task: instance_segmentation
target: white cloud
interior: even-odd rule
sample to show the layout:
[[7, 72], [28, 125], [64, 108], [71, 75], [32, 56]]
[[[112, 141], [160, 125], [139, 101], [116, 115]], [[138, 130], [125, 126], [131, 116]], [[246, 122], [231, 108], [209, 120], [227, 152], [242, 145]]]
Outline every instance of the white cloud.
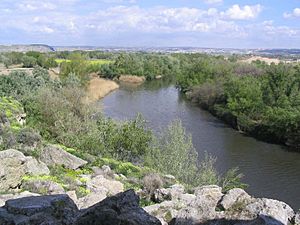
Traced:
[[285, 12], [284, 15], [283, 13], [284, 18], [299, 17], [300, 17], [300, 8], [296, 8], [290, 13]]
[[207, 4], [214, 4], [223, 3], [223, 0], [205, 0], [203, 1]]
[[259, 4], [250, 6], [248, 5], [241, 7], [237, 4], [235, 4], [227, 10], [224, 14], [226, 16], [231, 19], [236, 20], [244, 20], [253, 19], [257, 17], [260, 13], [262, 10], [262, 6]]

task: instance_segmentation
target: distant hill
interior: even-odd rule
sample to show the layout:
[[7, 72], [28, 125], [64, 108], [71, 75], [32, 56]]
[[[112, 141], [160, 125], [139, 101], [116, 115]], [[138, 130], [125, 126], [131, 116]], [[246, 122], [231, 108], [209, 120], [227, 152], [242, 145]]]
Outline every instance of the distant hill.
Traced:
[[0, 45], [0, 52], [26, 52], [30, 51], [47, 52], [52, 52], [56, 50], [52, 47], [47, 45], [41, 44], [32, 44], [30, 45]]

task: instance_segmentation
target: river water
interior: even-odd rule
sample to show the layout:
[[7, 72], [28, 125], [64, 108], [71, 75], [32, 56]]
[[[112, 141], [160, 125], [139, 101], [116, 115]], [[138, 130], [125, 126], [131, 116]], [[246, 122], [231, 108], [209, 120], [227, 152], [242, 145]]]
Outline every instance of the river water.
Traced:
[[245, 136], [228, 126], [205, 111], [194, 105], [184, 98], [173, 85], [159, 81], [153, 81], [138, 87], [121, 85], [121, 88], [107, 96], [102, 100], [103, 108], [105, 115], [120, 120], [130, 119], [135, 117], [137, 113], [141, 113], [148, 122], [148, 126], [157, 131], [166, 126], [174, 120], [179, 119], [188, 132], [192, 134], [194, 145], [199, 154], [200, 158], [207, 152], [217, 157], [216, 169], [221, 172], [233, 167], [239, 167], [241, 172], [246, 176], [242, 180], [250, 186], [246, 190], [257, 197], [263, 197], [272, 198], [286, 202], [296, 210], [300, 209], [300, 153], [291, 152], [287, 151], [284, 147], [259, 141], [253, 138]]

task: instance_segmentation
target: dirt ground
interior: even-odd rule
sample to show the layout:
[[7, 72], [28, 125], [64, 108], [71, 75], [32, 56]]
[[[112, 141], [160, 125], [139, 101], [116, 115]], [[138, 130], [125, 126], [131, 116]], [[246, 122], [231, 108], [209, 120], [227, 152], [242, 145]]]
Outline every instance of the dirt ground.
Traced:
[[263, 61], [270, 65], [271, 63], [275, 63], [276, 65], [280, 63], [281, 61], [278, 59], [274, 58], [270, 58], [258, 56], [253, 56], [247, 59], [241, 60], [240, 62], [248, 63], [252, 63], [254, 61], [258, 60]]

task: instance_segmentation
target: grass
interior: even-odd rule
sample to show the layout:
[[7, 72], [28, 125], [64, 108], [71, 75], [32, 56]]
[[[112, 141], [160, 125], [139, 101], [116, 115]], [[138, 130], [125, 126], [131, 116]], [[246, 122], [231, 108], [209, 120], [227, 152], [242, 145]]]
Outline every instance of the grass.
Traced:
[[[91, 65], [102, 65], [111, 63], [114, 61], [102, 59], [97, 59], [95, 60], [87, 60], [88, 64]], [[54, 60], [59, 64], [61, 64], [63, 62], [71, 62], [71, 60], [67, 59], [61, 59], [58, 58]]]

